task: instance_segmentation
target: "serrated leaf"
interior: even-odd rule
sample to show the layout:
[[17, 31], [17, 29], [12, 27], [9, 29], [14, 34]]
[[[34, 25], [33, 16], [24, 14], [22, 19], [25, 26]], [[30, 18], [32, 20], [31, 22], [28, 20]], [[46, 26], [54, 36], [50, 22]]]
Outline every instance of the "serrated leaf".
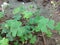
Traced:
[[7, 24], [12, 27], [17, 27], [18, 25], [18, 27], [22, 25], [22, 23], [16, 20], [7, 20], [6, 23]]
[[35, 6], [31, 5], [30, 4], [29, 8], [33, 8]]
[[15, 15], [13, 16], [14, 20], [20, 20], [21, 19], [21, 15], [17, 14], [19, 15]]
[[47, 18], [42, 17], [39, 21], [39, 23], [44, 24], [42, 25], [46, 25], [48, 23], [49, 19]]
[[29, 18], [34, 14], [32, 12], [28, 11], [24, 11], [23, 14], [24, 18]]
[[16, 14], [20, 12], [20, 7], [18, 7], [13, 10], [13, 14]]
[[4, 15], [4, 13], [2, 12], [0, 12], [0, 17], [1, 19]]
[[22, 5], [18, 7], [13, 10], [13, 14], [16, 14], [21, 13], [21, 15], [24, 10], [25, 12], [25, 7]]
[[30, 43], [34, 44], [36, 41], [36, 36], [33, 36], [30, 41]]
[[43, 17], [43, 18], [40, 19], [38, 25], [39, 29], [43, 32], [47, 32], [47, 27], [46, 26], [49, 20], [49, 19]]
[[[15, 37], [17, 35], [17, 32], [22, 24], [22, 23], [16, 20], [7, 20], [5, 23], [6, 25], [8, 25], [8, 27], [9, 29], [8, 30], [10, 30], [11, 33], [11, 32], [13, 37]], [[6, 29], [7, 29], [7, 28]]]
[[60, 30], [60, 23], [59, 21], [55, 27], [56, 30]]
[[8, 43], [8, 39], [4, 38], [1, 40], [0, 41], [0, 45], [10, 45]]
[[2, 29], [2, 30], [1, 34], [6, 33], [7, 33], [7, 29]]
[[49, 30], [48, 29], [46, 33], [47, 37], [51, 37], [52, 36], [52, 32]]
[[49, 27], [52, 31], [54, 28], [54, 20], [49, 20], [48, 25], [47, 23], [48, 29]]
[[11, 32], [13, 37], [16, 37], [18, 29], [15, 29], [11, 28], [10, 31]]
[[43, 25], [43, 27], [41, 29], [42, 32], [46, 33], [47, 31], [47, 27]]
[[29, 33], [28, 38], [32, 38], [32, 36], [34, 35], [30, 34]]
[[29, 23], [32, 24], [38, 23], [40, 19], [40, 16], [35, 16], [37, 17], [31, 18], [29, 19]]
[[9, 32], [6, 34], [6, 38], [7, 37], [9, 41], [13, 41], [14, 39], [12, 35], [11, 36], [11, 32]]
[[40, 26], [37, 26], [33, 29], [37, 32], [41, 31], [41, 30]]
[[22, 27], [20, 27], [17, 33], [17, 36], [23, 36], [26, 32], [26, 28]]
[[13, 43], [15, 44], [13, 45], [19, 45], [19, 42], [17, 41]]

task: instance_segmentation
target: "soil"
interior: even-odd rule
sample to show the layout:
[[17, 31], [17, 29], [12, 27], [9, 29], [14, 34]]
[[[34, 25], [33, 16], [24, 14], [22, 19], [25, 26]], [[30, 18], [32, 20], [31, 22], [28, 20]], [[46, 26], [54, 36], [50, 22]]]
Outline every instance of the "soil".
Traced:
[[[30, 2], [23, 4], [23, 2], [19, 2], [15, 0], [9, 0], [10, 7], [5, 10], [6, 12], [6, 13], [5, 17], [0, 20], [0, 23], [4, 22], [6, 20], [11, 19], [12, 15], [13, 15], [12, 12], [13, 9], [21, 5], [25, 5], [23, 6], [27, 7], [27, 9], [29, 9], [31, 11], [33, 11], [28, 8], [29, 4], [30, 5], [34, 5], [35, 7], [33, 10], [34, 12], [36, 8], [36, 6], [37, 4], [40, 8], [41, 13], [40, 11], [41, 16], [44, 16], [51, 19], [56, 20], [54, 21], [59, 22], [60, 20], [60, 4], [56, 4], [55, 8], [50, 2], [50, 0], [36, 0], [34, 4], [33, 0], [32, 2]], [[46, 38], [48, 37], [44, 36], [46, 45], [60, 45], [60, 35], [56, 32], [58, 31], [53, 31], [52, 30], [53, 34], [51, 38]], [[43, 37], [41, 36], [38, 36], [39, 35], [41, 34], [38, 33], [37, 36], [37, 39], [36, 43], [33, 45], [45, 45], [44, 42]], [[53, 0], [58, 3], [60, 2], [60, 0], [56, 1], [58, 0]], [[28, 43], [26, 44], [24, 45], [32, 45]], [[0, 6], [2, 4], [0, 0]], [[10, 45], [14, 45], [12, 44], [10, 43]]]

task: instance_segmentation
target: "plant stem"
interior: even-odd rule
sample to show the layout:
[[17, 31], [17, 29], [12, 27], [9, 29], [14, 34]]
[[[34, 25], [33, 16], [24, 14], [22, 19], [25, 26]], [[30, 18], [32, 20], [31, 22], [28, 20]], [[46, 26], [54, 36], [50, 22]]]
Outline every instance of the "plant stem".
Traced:
[[46, 42], [43, 31], [42, 33], [43, 41], [44, 41], [44, 45], [46, 45]]

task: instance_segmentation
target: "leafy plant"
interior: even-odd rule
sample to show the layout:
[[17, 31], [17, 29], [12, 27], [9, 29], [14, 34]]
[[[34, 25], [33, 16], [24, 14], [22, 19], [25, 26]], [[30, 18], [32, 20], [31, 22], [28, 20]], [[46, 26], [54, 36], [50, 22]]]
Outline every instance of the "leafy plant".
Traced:
[[[36, 42], [36, 38], [37, 38], [35, 34], [34, 33], [38, 32], [36, 33], [41, 32], [45, 34], [47, 35], [45, 36], [51, 37], [52, 35], [51, 29], [52, 30], [56, 29], [56, 30], [60, 31], [60, 27], [59, 29], [60, 25], [60, 23], [58, 23], [55, 27], [54, 24], [55, 24], [54, 20], [43, 17], [45, 16], [40, 16], [40, 10], [38, 10], [35, 12], [34, 13], [30, 11], [26, 10], [27, 9], [23, 6], [19, 6], [21, 7], [18, 7], [13, 10], [13, 14], [14, 14], [12, 18], [14, 19], [6, 20], [3, 24], [2, 22], [1, 29], [1, 34], [0, 32], [1, 36], [2, 34], [6, 34], [6, 38], [8, 38], [8, 40], [7, 39], [3, 38], [2, 40], [4, 40], [0, 42], [1, 43], [2, 43], [4, 44], [0, 44], [2, 45], [6, 45], [5, 44], [2, 42], [7, 41], [5, 42], [7, 43], [9, 39], [9, 41], [16, 41], [14, 39], [17, 37], [19, 37], [20, 40], [19, 41], [22, 41], [20, 42], [25, 43], [27, 41], [29, 41], [29, 43], [34, 44]], [[18, 45], [18, 43], [19, 45], [18, 39], [16, 43], [14, 43], [14, 45]], [[4, 17], [1, 15], [3, 14], [2, 12], [0, 17]], [[25, 21], [27, 22], [25, 23], [24, 21]], [[24, 19], [24, 20], [20, 20], [23, 19]], [[25, 25], [22, 24], [24, 23]], [[31, 7], [32, 9], [32, 6]], [[9, 44], [6, 44], [7, 45]]]
[[[20, 26], [23, 24], [20, 22], [15, 20], [8, 20], [2, 25], [2, 28], [3, 28], [2, 33], [5, 33], [5, 32], [3, 32], [3, 30], [5, 30], [6, 29], [7, 31], [10, 31], [8, 33], [11, 32], [13, 37], [15, 37], [17, 35], [17, 32], [20, 32], [18, 30], [20, 30]], [[7, 32], [6, 33], [7, 33]]]
[[11, 38], [12, 36], [12, 38], [18, 36], [20, 37], [26, 34], [27, 33], [29, 33], [29, 31], [27, 27], [25, 26], [22, 27], [22, 23], [20, 21], [14, 20], [7, 20], [6, 22], [2, 24], [2, 34], [5, 33], [7, 33], [6, 36], [7, 37]]
[[2, 24], [2, 35], [4, 33], [8, 33], [6, 34], [7, 38], [10, 34], [11, 37], [16, 37], [18, 30], [20, 30], [20, 26], [23, 24], [21, 22], [14, 20], [7, 20], [6, 22]]
[[[32, 18], [29, 21], [30, 24], [34, 24], [35, 22], [36, 26], [34, 26], [33, 31], [38, 32], [40, 31], [43, 32], [48, 35], [52, 34], [51, 31], [49, 31], [50, 28], [52, 30], [54, 29], [54, 20], [49, 20], [48, 18], [45, 18], [46, 17], [40, 16], [41, 17], [37, 16], [38, 17]], [[49, 33], [48, 32], [49, 32]], [[49, 37], [50, 37], [50, 36]]]

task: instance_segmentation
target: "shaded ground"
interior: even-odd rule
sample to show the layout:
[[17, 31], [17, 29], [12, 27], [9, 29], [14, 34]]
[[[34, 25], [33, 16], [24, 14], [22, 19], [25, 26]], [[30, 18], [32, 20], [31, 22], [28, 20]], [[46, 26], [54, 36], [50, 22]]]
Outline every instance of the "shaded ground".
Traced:
[[[59, 22], [60, 20], [60, 8], [59, 4], [58, 4], [57, 3], [55, 8], [52, 4], [51, 6], [51, 4], [48, 0], [48, 2], [44, 2], [43, 4], [43, 0], [37, 0], [36, 3], [40, 8], [41, 14], [41, 15], [46, 17], [49, 18], [53, 19], [57, 22]], [[55, 31], [51, 31], [53, 32], [53, 36], [50, 38], [49, 39], [45, 37], [46, 43], [46, 45], [60, 45], [60, 35], [57, 35], [59, 34]], [[20, 5], [23, 5], [22, 2], [20, 2], [9, 0], [10, 6], [11, 7], [6, 10], [7, 15], [6, 13], [7, 17], [8, 18], [3, 18], [1, 21], [1, 22], [7, 20], [5, 19], [10, 19], [12, 15], [12, 9], [13, 9]], [[43, 42], [43, 41], [42, 37], [40, 37], [38, 36], [37, 39], [36, 44], [33, 45], [44, 45]], [[36, 7], [35, 3], [31, 2], [27, 3], [25, 3], [24, 6], [28, 8], [29, 5], [34, 5], [35, 7], [36, 9]], [[27, 45], [31, 45], [29, 44], [24, 44]], [[38, 35], [39, 35], [40, 34], [36, 34]], [[58, 2], [59, 3], [59, 0]], [[45, 5], [45, 6], [44, 7], [44, 5]], [[35, 9], [34, 8], [34, 10], [35, 10]], [[32, 10], [31, 9], [31, 11], [32, 11]]]

